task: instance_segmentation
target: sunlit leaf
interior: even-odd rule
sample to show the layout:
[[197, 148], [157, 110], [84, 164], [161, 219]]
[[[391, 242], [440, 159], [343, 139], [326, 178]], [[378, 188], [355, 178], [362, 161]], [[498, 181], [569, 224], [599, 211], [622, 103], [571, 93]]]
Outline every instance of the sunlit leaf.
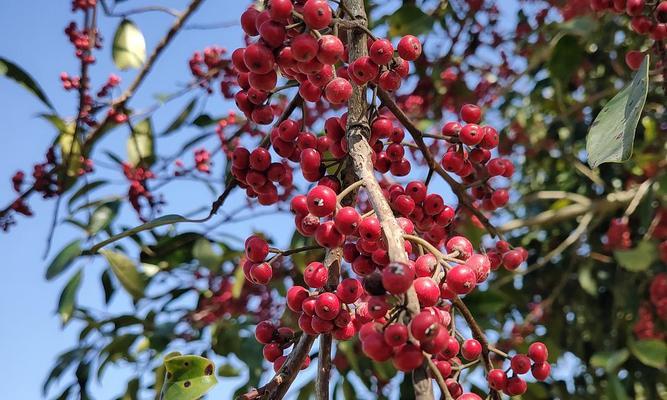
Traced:
[[0, 75], [3, 75], [8, 78], [13, 80], [32, 93], [51, 109], [55, 109], [40, 86], [30, 75], [17, 65], [7, 59], [0, 57]]
[[194, 400], [198, 399], [207, 393], [217, 383], [217, 379], [214, 374], [215, 368], [213, 362], [205, 358], [193, 355], [184, 355], [165, 359], [164, 363], [166, 371], [165, 381], [162, 390], [162, 400]]
[[146, 44], [143, 34], [135, 24], [129, 20], [125, 19], [119, 25], [114, 36], [112, 48], [112, 57], [115, 64], [119, 69], [123, 70], [142, 67], [146, 59]]
[[628, 345], [632, 353], [639, 361], [648, 366], [655, 368], [664, 368], [667, 364], [667, 343], [657, 339], [650, 340], [630, 341]]
[[612, 162], [620, 162], [628, 160], [632, 153], [636, 129], [644, 106], [648, 91], [648, 80], [649, 58], [647, 54], [631, 83], [627, 86], [606, 104], [596, 118], [591, 127], [587, 137], [586, 149], [588, 153], [588, 164], [594, 168], [603, 163]]
[[420, 8], [414, 5], [408, 4], [402, 6], [388, 18], [389, 30], [390, 36], [400, 36], [408, 34], [417, 35], [430, 31], [435, 21], [433, 17], [427, 14]]
[[635, 248], [627, 250], [620, 250], [614, 251], [614, 257], [622, 267], [629, 271], [638, 272], [647, 270], [658, 258], [658, 253], [656, 244], [650, 241], [640, 241]]
[[94, 235], [100, 231], [107, 228], [113, 220], [117, 214], [121, 204], [120, 201], [113, 201], [100, 205], [92, 214], [88, 226], [87, 230], [90, 235]]
[[151, 166], [155, 161], [155, 150], [152, 125], [150, 119], [145, 119], [133, 126], [133, 130], [127, 140], [126, 145], [128, 159], [133, 166]]
[[100, 253], [106, 258], [110, 265], [112, 271], [120, 283], [133, 298], [137, 299], [143, 297], [145, 287], [146, 283], [144, 278], [139, 272], [133, 261], [123, 254], [109, 250], [100, 250]]

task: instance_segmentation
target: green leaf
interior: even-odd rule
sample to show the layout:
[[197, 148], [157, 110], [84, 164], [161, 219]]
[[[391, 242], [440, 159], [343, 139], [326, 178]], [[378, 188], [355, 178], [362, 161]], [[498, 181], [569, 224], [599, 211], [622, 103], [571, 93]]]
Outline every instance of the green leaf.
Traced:
[[112, 271], [121, 284], [130, 295], [136, 299], [143, 297], [146, 283], [144, 277], [139, 272], [133, 261], [131, 260], [123, 254], [109, 250], [100, 250], [100, 253], [106, 258], [110, 265]]
[[127, 140], [126, 145], [128, 159], [133, 166], [143, 165], [144, 166], [151, 166], [155, 161], [155, 149], [153, 137], [153, 129], [150, 119], [145, 119], [134, 126], [130, 136]]
[[567, 86], [573, 74], [579, 66], [585, 54], [584, 50], [577, 37], [573, 35], [563, 35], [557, 41], [553, 48], [547, 64], [551, 77], [559, 81], [561, 87]]
[[165, 130], [160, 136], [166, 136], [171, 133], [175, 131], [183, 125], [192, 112], [197, 102], [197, 98], [193, 98], [186, 106], [176, 118]]
[[217, 254], [215, 252], [209, 240], [204, 237], [201, 237], [195, 241], [192, 251], [193, 253], [193, 257], [197, 259], [202, 265], [210, 269], [216, 268], [220, 263], [221, 257]]
[[431, 16], [427, 14], [418, 7], [414, 5], [404, 5], [388, 18], [389, 29], [389, 33], [391, 37], [406, 35], [406, 34], [417, 35], [425, 33], [431, 30], [435, 19]]
[[58, 307], [58, 313], [60, 316], [62, 323], [65, 324], [69, 321], [73, 313], [76, 300], [76, 295], [80, 287], [83, 275], [83, 271], [81, 268], [77, 273], [72, 276], [63, 290], [60, 297]]
[[631, 83], [627, 86], [606, 104], [593, 123], [587, 137], [586, 149], [588, 153], [588, 164], [594, 168], [605, 162], [623, 162], [630, 158], [633, 148], [635, 133], [648, 92], [648, 80], [649, 58], [647, 54]]
[[71, 210], [74, 204], [78, 199], [92, 191], [108, 183], [108, 181], [104, 180], [93, 181], [89, 182], [81, 187], [69, 198], [68, 203], [68, 208]]
[[236, 377], [240, 375], [241, 371], [230, 364], [223, 364], [219, 366], [217, 371], [217, 375], [221, 377]]
[[162, 400], [194, 400], [198, 399], [207, 393], [217, 383], [217, 379], [214, 374], [215, 370], [213, 362], [205, 358], [192, 355], [186, 355], [173, 357], [166, 359], [164, 363], [166, 370], [165, 382], [162, 391]]
[[67, 269], [82, 252], [80, 240], [75, 240], [66, 245], [54, 258], [51, 262], [46, 271], [46, 279], [49, 280], [53, 279]]
[[648, 366], [655, 368], [664, 368], [667, 364], [667, 344], [663, 341], [655, 339], [650, 340], [630, 341], [629, 340], [628, 345], [632, 353], [639, 361]]
[[16, 64], [4, 58], [0, 57], [0, 75], [3, 75], [10, 79], [12, 79], [39, 98], [43, 103], [53, 110], [54, 108], [52, 104], [37, 82], [26, 72]]
[[614, 251], [614, 257], [621, 266], [627, 270], [633, 272], [639, 272], [647, 270], [658, 258], [658, 253], [656, 244], [650, 241], [640, 241], [635, 248], [628, 250], [620, 250]]
[[91, 252], [95, 253], [105, 246], [121, 239], [135, 234], [141, 232], [163, 226], [186, 222], [195, 223], [204, 222], [206, 219], [197, 220], [189, 219], [179, 215], [174, 214], [170, 214], [155, 219], [131, 229], [123, 231], [122, 233], [113, 236], [97, 244], [91, 248]]
[[507, 296], [500, 291], [496, 290], [481, 291], [477, 290], [465, 296], [465, 301], [466, 304], [474, 315], [485, 314], [492, 314], [497, 312], [503, 308], [508, 301]]
[[65, 130], [61, 131], [58, 138], [58, 142], [62, 159], [67, 166], [66, 173], [66, 177], [69, 178], [70, 184], [78, 177], [83, 163], [81, 161], [82, 155], [80, 139], [74, 135], [75, 129], [73, 124], [68, 124]]
[[111, 278], [111, 275], [108, 269], [105, 269], [102, 274], [101, 279], [104, 292], [105, 304], [109, 304], [110, 301], [116, 289]]
[[627, 393], [621, 382], [616, 375], [608, 375], [607, 395], [609, 400], [629, 400]]
[[593, 355], [590, 360], [590, 365], [596, 368], [603, 368], [609, 373], [613, 373], [629, 358], [630, 352], [626, 349], [620, 349], [622, 350], [610, 351], [598, 352]]
[[234, 273], [234, 281], [231, 292], [234, 299], [238, 299], [240, 297], [243, 287], [245, 283], [245, 276], [243, 270], [242, 265], [238, 265]]
[[88, 233], [92, 236], [102, 230], [107, 228], [113, 220], [117, 214], [121, 204], [120, 201], [113, 201], [101, 205], [92, 213], [87, 229]]
[[142, 33], [137, 26], [128, 19], [124, 19], [119, 25], [114, 36], [112, 48], [112, 57], [115, 64], [119, 69], [123, 70], [142, 67], [146, 59], [146, 45], [144, 37]]
[[593, 269], [592, 264], [586, 264], [581, 267], [578, 272], [578, 280], [580, 285], [589, 295], [593, 296], [597, 296], [597, 292], [598, 288], [597, 282], [593, 275]]
[[197, 117], [196, 117], [192, 124], [193, 125], [200, 127], [205, 127], [210, 126], [216, 123], [221, 119], [219, 118], [216, 119], [207, 114], [201, 114]]

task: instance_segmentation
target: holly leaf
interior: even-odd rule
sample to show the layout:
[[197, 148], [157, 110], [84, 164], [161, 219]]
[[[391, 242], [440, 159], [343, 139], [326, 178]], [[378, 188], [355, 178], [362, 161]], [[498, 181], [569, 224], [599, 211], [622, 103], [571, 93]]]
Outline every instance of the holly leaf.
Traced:
[[214, 374], [215, 368], [213, 362], [203, 357], [192, 355], [183, 355], [165, 359], [164, 365], [166, 370], [164, 385], [162, 388], [162, 400], [194, 400], [198, 399], [207, 393], [217, 383], [217, 379]]
[[146, 59], [146, 45], [144, 37], [142, 33], [136, 25], [128, 19], [124, 19], [119, 25], [114, 36], [112, 48], [112, 56], [114, 63], [119, 69], [124, 70], [141, 67], [144, 63]]
[[4, 75], [8, 78], [13, 80], [35, 95], [40, 100], [51, 109], [54, 110], [54, 107], [42, 89], [32, 77], [20, 67], [7, 59], [0, 57], [0, 75]]
[[120, 283], [131, 296], [136, 299], [143, 297], [146, 284], [144, 277], [139, 272], [133, 261], [123, 254], [109, 250], [100, 250], [100, 253], [106, 258], [110, 265], [112, 271]]
[[648, 91], [648, 80], [649, 58], [647, 54], [631, 83], [620, 92], [605, 105], [592, 124], [587, 137], [586, 149], [588, 153], [588, 164], [593, 168], [608, 162], [622, 162], [628, 160], [632, 153], [636, 129], [644, 106]]

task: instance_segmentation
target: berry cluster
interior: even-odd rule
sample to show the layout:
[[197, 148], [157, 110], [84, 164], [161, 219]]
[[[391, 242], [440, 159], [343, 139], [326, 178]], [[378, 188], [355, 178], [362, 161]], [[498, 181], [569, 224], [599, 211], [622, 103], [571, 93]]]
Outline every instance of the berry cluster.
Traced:
[[667, 311], [667, 273], [662, 273], [653, 277], [649, 289], [649, 302], [646, 302], [640, 306], [637, 319], [633, 327], [633, 332], [638, 339], [652, 339], [665, 340], [667, 337]]
[[[247, 196], [251, 198], [257, 198], [259, 203], [263, 205], [269, 205], [277, 203], [281, 198], [287, 196], [290, 192], [292, 188], [292, 170], [286, 167], [283, 163], [275, 162], [271, 162], [271, 155], [269, 151], [262, 147], [256, 148], [251, 152], [243, 147], [237, 147], [232, 154], [232, 166], [231, 171], [241, 187], [246, 189]], [[279, 196], [276, 184], [284, 188], [284, 193]]]
[[192, 74], [197, 80], [197, 84], [202, 88], [206, 89], [209, 94], [213, 92], [211, 85], [213, 80], [220, 78], [220, 86], [221, 92], [226, 99], [231, 99], [233, 96], [233, 89], [236, 85], [236, 73], [229, 58], [225, 58], [227, 55], [227, 50], [216, 46], [206, 48], [201, 52], [194, 52], [188, 62], [189, 67]]
[[163, 204], [162, 199], [156, 199], [155, 197], [148, 187], [148, 180], [155, 178], [155, 174], [150, 169], [138, 166], [135, 167], [128, 163], [123, 163], [123, 173], [130, 183], [128, 191], [128, 199], [134, 209], [142, 220], [146, 220], [142, 215], [142, 199], [145, 201], [151, 210], [157, 210], [159, 206]]

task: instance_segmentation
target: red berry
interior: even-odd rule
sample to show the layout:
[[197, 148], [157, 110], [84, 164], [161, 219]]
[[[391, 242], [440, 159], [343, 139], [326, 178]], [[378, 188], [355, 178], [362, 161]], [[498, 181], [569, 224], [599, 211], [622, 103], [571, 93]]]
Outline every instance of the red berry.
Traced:
[[482, 398], [476, 394], [472, 393], [464, 393], [457, 397], [456, 400], [482, 400]]
[[384, 338], [386, 343], [390, 346], [397, 347], [402, 345], [406, 343], [408, 339], [408, 330], [406, 326], [397, 322], [386, 327], [384, 334]]
[[269, 245], [265, 240], [258, 236], [253, 235], [246, 239], [245, 244], [245, 253], [248, 258], [252, 261], [256, 263], [260, 263], [264, 261], [269, 252]]
[[311, 35], [307, 33], [303, 33], [293, 38], [291, 44], [292, 55], [295, 60], [301, 62], [306, 62], [311, 60], [317, 55], [319, 47], [317, 40]]
[[257, 264], [253, 264], [250, 269], [249, 274], [253, 281], [258, 284], [265, 285], [269, 283], [272, 277], [272, 270], [271, 266], [267, 263], [259, 263]]
[[318, 217], [325, 217], [331, 214], [335, 210], [336, 204], [336, 193], [330, 188], [319, 184], [310, 190], [307, 196], [307, 204], [309, 212]]
[[355, 234], [361, 222], [361, 217], [357, 211], [352, 207], [344, 207], [338, 210], [334, 218], [335, 228], [341, 233], [347, 235]]
[[340, 77], [332, 79], [326, 86], [325, 89], [325, 96], [330, 103], [334, 104], [341, 104], [347, 102], [352, 95], [352, 86], [350, 82], [346, 79]]
[[548, 355], [548, 351], [547, 347], [544, 343], [540, 342], [534, 342], [529, 346], [528, 351], [528, 356], [536, 363], [541, 363], [547, 361]]
[[469, 339], [464, 341], [461, 350], [462, 355], [466, 360], [471, 361], [477, 359], [480, 355], [482, 351], [482, 347], [480, 343], [475, 339]]
[[287, 305], [292, 311], [297, 312], [301, 312], [303, 303], [310, 295], [307, 289], [301, 286], [294, 286], [287, 290]]
[[265, 345], [263, 349], [263, 355], [266, 360], [270, 362], [274, 362], [277, 358], [283, 355], [283, 351], [277, 343], [268, 343], [270, 344]]
[[319, 49], [317, 54], [317, 58], [321, 63], [325, 64], [332, 65], [341, 60], [344, 54], [344, 46], [341, 40], [337, 37], [333, 35], [323, 35], [319, 40]]
[[487, 378], [487, 382], [492, 389], [499, 390], [504, 390], [507, 379], [505, 372], [501, 369], [493, 369], [489, 371]]
[[414, 265], [415, 269], [416, 276], [421, 277], [428, 277], [432, 276], [438, 264], [437, 260], [434, 255], [429, 253], [424, 255], [417, 258]]
[[444, 379], [451, 375], [452, 369], [450, 362], [439, 360], [434, 361], [434, 362], [438, 370]]
[[514, 250], [510, 250], [505, 253], [502, 258], [503, 266], [508, 270], [512, 271], [517, 269], [524, 260], [521, 252], [515, 249]]
[[413, 61], [417, 59], [421, 54], [422, 48], [421, 44], [418, 38], [414, 36], [410, 35], [406, 35], [400, 39], [397, 49], [399, 56], [405, 60], [409, 61]]
[[277, 332], [276, 328], [271, 321], [266, 320], [258, 323], [256, 327], [255, 334], [256, 340], [260, 343], [264, 344], [268, 344], [272, 341], [274, 336]]
[[291, 0], [270, 0], [268, 4], [268, 8], [269, 14], [273, 20], [278, 21], [283, 21], [288, 19], [291, 15], [293, 9], [293, 5]]
[[629, 68], [633, 70], [638, 70], [640, 67], [644, 59], [644, 53], [643, 53], [639, 51], [634, 50], [627, 52], [625, 56], [625, 61]]
[[421, 351], [418, 347], [411, 343], [407, 343], [399, 348], [396, 352], [392, 359], [392, 362], [395, 368], [401, 371], [406, 372], [412, 371], [422, 365], [424, 359]]
[[304, 281], [309, 287], [314, 288], [323, 288], [327, 281], [328, 275], [328, 268], [323, 264], [319, 262], [310, 262], [303, 272], [304, 277]]
[[461, 119], [465, 122], [469, 124], [478, 124], [481, 120], [482, 111], [480, 107], [476, 105], [470, 104], [466, 104], [461, 108], [460, 113]]
[[517, 374], [525, 374], [530, 370], [531, 364], [530, 358], [528, 356], [521, 354], [517, 354], [511, 358], [511, 367], [513, 371]]
[[491, 267], [491, 263], [489, 259], [486, 255], [478, 254], [473, 254], [466, 262], [466, 266], [470, 267], [475, 273], [477, 283], [480, 283], [486, 280], [490, 272]]
[[464, 125], [459, 134], [461, 142], [469, 146], [473, 146], [477, 145], [482, 141], [484, 137], [484, 133], [479, 125], [470, 123], [465, 125]]
[[336, 318], [336, 317], [340, 311], [340, 301], [336, 295], [330, 292], [326, 292], [319, 295], [315, 304], [315, 312], [318, 317], [324, 320], [330, 321]]
[[440, 289], [437, 283], [430, 277], [421, 277], [414, 280], [414, 286], [419, 302], [422, 307], [426, 307], [433, 306], [439, 301], [440, 297]]
[[539, 381], [544, 381], [549, 377], [551, 370], [551, 365], [547, 362], [540, 362], [533, 364], [531, 370], [533, 377]]
[[369, 56], [373, 62], [379, 65], [385, 65], [389, 63], [392, 59], [394, 50], [392, 45], [390, 41], [386, 39], [379, 39], [374, 41], [369, 50]]
[[307, 0], [303, 8], [303, 17], [306, 24], [312, 29], [318, 30], [326, 28], [331, 23], [332, 17], [332, 12], [326, 0]]
[[335, 227], [333, 221], [326, 221], [326, 222], [318, 226], [315, 232], [315, 238], [318, 244], [329, 249], [342, 246], [345, 240], [345, 236], [338, 232]]
[[269, 48], [260, 44], [251, 44], [244, 50], [244, 61], [248, 69], [252, 72], [259, 74], [267, 74], [273, 70], [275, 63], [274, 56]]
[[393, 294], [401, 294], [406, 292], [412, 284], [414, 279], [414, 269], [409, 264], [398, 262], [393, 262], [382, 270], [382, 284], [387, 291]]
[[360, 298], [363, 293], [363, 288], [361, 284], [357, 279], [351, 278], [346, 278], [341, 281], [337, 287], [336, 294], [342, 302], [347, 304], [351, 304], [355, 302]]
[[426, 309], [417, 314], [411, 321], [409, 327], [414, 338], [420, 341], [433, 338], [437, 335], [438, 331], [441, 327], [437, 317], [433, 311]]
[[376, 216], [369, 216], [371, 217], [364, 218], [359, 225], [358, 229], [360, 237], [370, 241], [375, 241], [380, 239], [382, 231], [380, 223]]
[[473, 252], [473, 247], [470, 241], [464, 237], [460, 236], [455, 236], [448, 240], [446, 244], [446, 249], [448, 253], [451, 253], [458, 250], [458, 258], [463, 260], [467, 260], [471, 256]]
[[520, 395], [526, 392], [527, 388], [527, 383], [521, 378], [517, 376], [508, 379], [505, 388], [505, 393], [511, 396], [515, 396]]
[[474, 271], [470, 267], [463, 265], [457, 265], [448, 272], [446, 278], [447, 287], [457, 294], [466, 294], [471, 292], [476, 287], [476, 277]]

